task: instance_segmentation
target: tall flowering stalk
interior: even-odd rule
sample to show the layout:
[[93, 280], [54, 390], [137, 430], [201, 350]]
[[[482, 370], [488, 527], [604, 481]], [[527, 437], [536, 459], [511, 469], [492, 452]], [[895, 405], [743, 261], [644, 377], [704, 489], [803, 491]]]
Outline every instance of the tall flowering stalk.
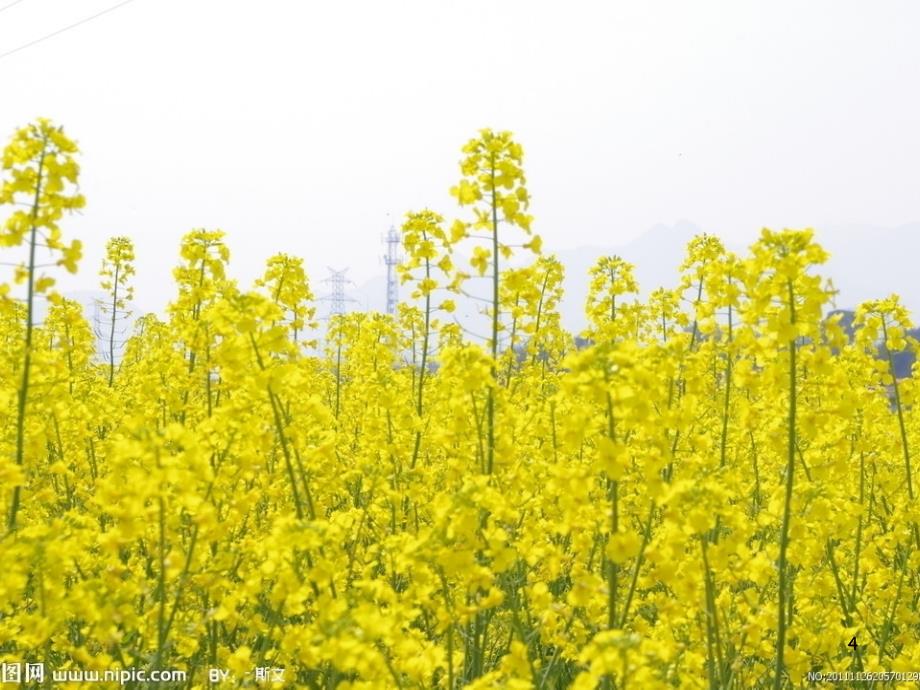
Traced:
[[128, 237], [113, 237], [107, 243], [105, 256], [100, 272], [102, 279], [102, 289], [109, 291], [109, 298], [104, 310], [109, 312], [108, 331], [107, 335], [109, 370], [108, 383], [110, 387], [114, 384], [116, 351], [115, 342], [118, 320], [126, 315], [127, 304], [133, 297], [133, 287], [128, 281], [134, 273], [134, 244]]
[[[0, 246], [15, 247], [26, 245], [28, 249], [28, 260], [16, 268], [15, 283], [25, 283], [26, 309], [20, 384], [17, 395], [16, 440], [15, 463], [22, 468], [24, 463], [26, 421], [33, 354], [33, 336], [35, 328], [35, 298], [40, 295], [48, 295], [55, 282], [53, 278], [38, 271], [47, 264], [38, 264], [37, 250], [41, 247], [61, 257], [54, 263], [75, 274], [82, 250], [79, 239], [65, 245], [58, 223], [64, 214], [83, 207], [86, 199], [76, 191], [79, 167], [76, 161], [77, 145], [64, 134], [62, 128], [54, 126], [48, 119], [41, 119], [17, 131], [3, 152], [2, 169], [7, 176], [0, 190], [0, 205], [8, 204], [17, 206], [0, 230]], [[13, 488], [7, 526], [9, 531], [15, 530], [20, 506], [21, 485], [17, 483]]]
[[[590, 327], [586, 335], [599, 343], [601, 348], [608, 347], [628, 336], [630, 332], [628, 314], [629, 306], [621, 303], [618, 310], [618, 297], [638, 291], [638, 285], [633, 275], [634, 267], [618, 256], [600, 258], [590, 272], [591, 280], [586, 307]], [[605, 435], [598, 440], [599, 454], [612, 469], [605, 470], [606, 491], [609, 502], [609, 528], [608, 547], [620, 538], [619, 481], [623, 471], [622, 463], [625, 450], [618, 442], [617, 412], [613, 393], [608, 388], [604, 393]], [[620, 559], [611, 555], [609, 549], [604, 550], [603, 567], [607, 580], [607, 629], [616, 628], [619, 590]], [[609, 381], [614, 372], [605, 370], [605, 380]]]
[[[313, 304], [314, 296], [303, 265], [303, 259], [280, 252], [268, 259], [265, 274], [256, 281], [256, 285], [265, 289], [274, 303], [284, 310], [285, 317], [290, 329], [292, 341], [299, 344], [302, 331], [315, 329], [317, 324], [314, 320], [316, 310]], [[315, 341], [307, 341], [306, 345], [312, 347], [316, 345]]]
[[[482, 277], [489, 271], [492, 290], [490, 315], [491, 329], [489, 347], [493, 363], [493, 380], [498, 380], [499, 333], [502, 329], [500, 309], [501, 258], [510, 259], [513, 254], [513, 245], [505, 235], [500, 235], [500, 224], [518, 228], [531, 236], [532, 216], [526, 213], [530, 201], [522, 166], [523, 148], [513, 140], [510, 132], [494, 132], [488, 129], [482, 129], [479, 137], [471, 140], [463, 147], [464, 157], [460, 164], [463, 178], [451, 191], [461, 206], [473, 206], [474, 220], [465, 226], [466, 231], [472, 230], [472, 237], [485, 240], [487, 245], [474, 247], [471, 263]], [[493, 385], [489, 389], [486, 404], [486, 474], [492, 474], [494, 467], [496, 440], [496, 394]], [[540, 251], [540, 238], [534, 235], [524, 246], [536, 252]], [[463, 225], [459, 234], [463, 237]]]
[[788, 556], [793, 515], [795, 473], [799, 450], [799, 410], [798, 357], [802, 339], [807, 338], [813, 349], [818, 338], [817, 327], [821, 320], [821, 311], [829, 293], [822, 288], [820, 277], [812, 273], [812, 267], [827, 260], [827, 253], [813, 242], [812, 230], [775, 232], [764, 229], [747, 262], [747, 285], [751, 303], [745, 313], [746, 320], [761, 332], [756, 348], [763, 358], [768, 352], [775, 351], [786, 356], [788, 389], [786, 432], [786, 458], [783, 481], [784, 493], [781, 523], [778, 539], [778, 590], [776, 636], [776, 653], [773, 676], [773, 690], [782, 688], [786, 675], [785, 658], [787, 634], [792, 622], [792, 574]]
[[418, 460], [421, 447], [424, 412], [425, 386], [427, 380], [432, 347], [433, 315], [437, 309], [449, 313], [455, 309], [453, 300], [443, 300], [437, 307], [432, 303], [435, 291], [444, 289], [446, 281], [451, 275], [453, 268], [451, 257], [452, 244], [450, 238], [443, 228], [444, 218], [438, 214], [427, 209], [422, 211], [408, 213], [402, 228], [402, 242], [408, 258], [399, 267], [401, 283], [412, 282], [415, 287], [412, 293], [413, 299], [422, 299], [421, 339], [417, 377], [413, 374], [414, 381], [415, 409], [418, 427], [415, 432], [410, 468], [414, 468]]

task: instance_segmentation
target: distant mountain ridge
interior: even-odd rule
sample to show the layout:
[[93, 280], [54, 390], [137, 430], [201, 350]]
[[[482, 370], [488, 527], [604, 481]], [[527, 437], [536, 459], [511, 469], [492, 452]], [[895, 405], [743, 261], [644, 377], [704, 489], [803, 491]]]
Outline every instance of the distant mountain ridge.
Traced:
[[[920, 320], [920, 289], [917, 285], [916, 266], [920, 252], [920, 222], [888, 228], [870, 225], [851, 225], [815, 227], [816, 239], [831, 255], [819, 273], [831, 279], [839, 293], [830, 308], [853, 309], [861, 302], [897, 292], [916, 320]], [[547, 253], [554, 253], [566, 267], [565, 296], [560, 306], [563, 326], [577, 334], [585, 327], [583, 308], [588, 288], [588, 271], [600, 256], [616, 254], [633, 264], [643, 297], [659, 287], [672, 287], [677, 284], [680, 265], [684, 259], [687, 243], [706, 229], [687, 221], [679, 221], [671, 225], [658, 224], [631, 241], [621, 244], [600, 244], [554, 251], [551, 246], [544, 247]], [[352, 294], [358, 301], [353, 308], [383, 310], [386, 280], [381, 276], [372, 279], [354, 290]], [[743, 256], [759, 235], [759, 229], [754, 229], [746, 242], [726, 242], [727, 248]], [[460, 299], [457, 312], [475, 312], [478, 306], [474, 301]]]

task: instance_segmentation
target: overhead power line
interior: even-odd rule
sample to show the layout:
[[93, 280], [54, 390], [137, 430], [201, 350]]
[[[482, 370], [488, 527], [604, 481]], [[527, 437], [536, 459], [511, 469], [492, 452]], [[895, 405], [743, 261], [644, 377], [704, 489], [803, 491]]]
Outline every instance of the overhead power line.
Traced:
[[[39, 38], [19, 46], [6, 52], [0, 54], [0, 59], [2, 59], [52, 38], [116, 10], [134, 1], [135, 0], [125, 0], [93, 15], [87, 17]], [[21, 2], [24, 0], [15, 0]], [[6, 5], [9, 7], [13, 5]]]
[[14, 0], [14, 1], [3, 6], [0, 6], [0, 12], [2, 12], [13, 7], [14, 6], [19, 4], [25, 0]]

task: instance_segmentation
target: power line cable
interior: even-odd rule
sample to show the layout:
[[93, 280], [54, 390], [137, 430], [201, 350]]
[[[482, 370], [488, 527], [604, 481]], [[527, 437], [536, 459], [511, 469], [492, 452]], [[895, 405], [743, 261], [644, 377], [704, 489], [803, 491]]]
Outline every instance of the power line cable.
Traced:
[[9, 3], [8, 4], [1, 7], [0, 8], [0, 12], [2, 12], [13, 7], [14, 6], [19, 4], [25, 0], [14, 0], [13, 2]]
[[[124, 1], [83, 19], [25, 44], [19, 46], [9, 51], [0, 54], [0, 60], [13, 54], [52, 38], [72, 29], [76, 28], [91, 21], [116, 10], [134, 1], [135, 0], [122, 0]], [[18, 3], [23, 0], [17, 0]]]

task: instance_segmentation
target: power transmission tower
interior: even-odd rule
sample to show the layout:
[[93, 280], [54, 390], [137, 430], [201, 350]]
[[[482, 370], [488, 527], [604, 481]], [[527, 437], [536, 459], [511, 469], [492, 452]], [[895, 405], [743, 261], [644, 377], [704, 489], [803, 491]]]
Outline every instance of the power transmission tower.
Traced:
[[358, 301], [346, 295], [345, 288], [346, 284], [353, 285], [354, 283], [345, 276], [349, 268], [338, 270], [328, 267], [329, 276], [321, 282], [331, 284], [331, 290], [329, 294], [320, 298], [320, 301], [324, 301], [329, 302], [330, 306], [327, 319], [335, 315], [344, 314], [346, 311], [346, 303], [355, 303]]
[[397, 271], [397, 267], [401, 262], [401, 258], [399, 254], [400, 234], [392, 224], [388, 233], [382, 238], [387, 247], [387, 252], [382, 258], [387, 267], [386, 300], [386, 313], [395, 315], [399, 299], [398, 292], [399, 283]]
[[93, 330], [96, 341], [97, 356], [105, 363], [111, 363], [120, 364], [121, 359], [132, 321], [132, 311], [115, 306], [113, 314], [113, 305], [106, 299], [95, 298], [93, 302]]

